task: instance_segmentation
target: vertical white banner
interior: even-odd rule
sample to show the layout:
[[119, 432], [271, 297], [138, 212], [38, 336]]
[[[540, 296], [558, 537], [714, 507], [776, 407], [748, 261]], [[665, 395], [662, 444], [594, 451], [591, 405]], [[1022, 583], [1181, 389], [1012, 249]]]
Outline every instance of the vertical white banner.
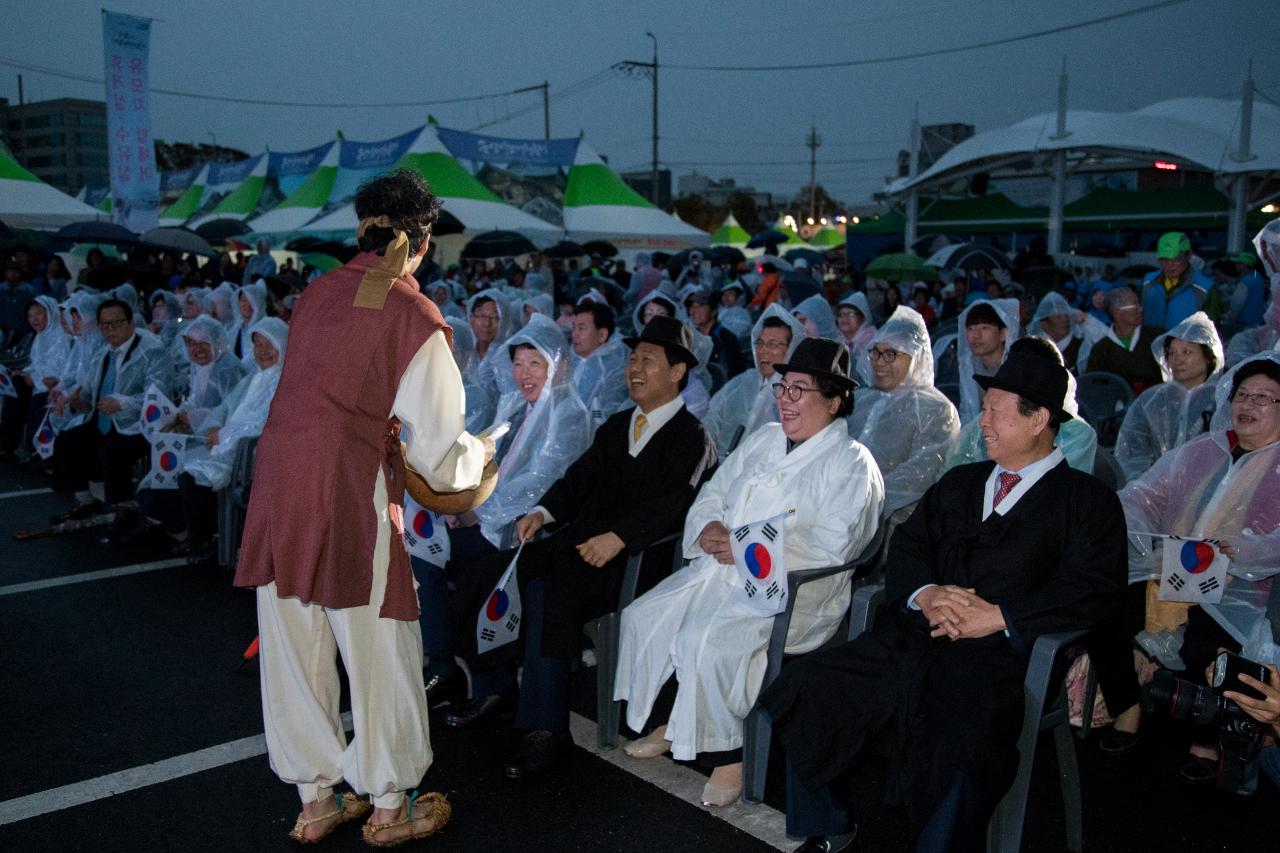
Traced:
[[103, 26], [107, 120], [109, 141], [110, 185], [114, 203], [113, 220], [137, 232], [155, 227], [158, 221], [159, 199], [159, 172], [155, 160], [151, 123], [148, 70], [149, 43], [151, 20], [103, 10]]

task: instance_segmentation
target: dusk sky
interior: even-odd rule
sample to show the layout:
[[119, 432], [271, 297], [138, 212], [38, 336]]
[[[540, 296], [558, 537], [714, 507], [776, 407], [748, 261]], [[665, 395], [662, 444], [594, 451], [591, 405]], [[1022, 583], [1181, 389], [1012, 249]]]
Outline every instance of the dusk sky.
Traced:
[[[819, 152], [819, 182], [845, 203], [863, 203], [891, 171], [917, 102], [922, 123], [968, 122], [985, 131], [1055, 107], [1058, 69], [1067, 58], [1071, 108], [1124, 111], [1178, 96], [1238, 97], [1249, 59], [1263, 99], [1280, 102], [1280, 21], [1275, 0], [1188, 0], [1118, 20], [1008, 44], [925, 58], [833, 69], [782, 71], [698, 71], [674, 65], [762, 66], [864, 60], [949, 49], [1044, 31], [1154, 5], [1156, 0], [868, 0], [850, 3], [793, 3], [780, 0], [605, 2], [409, 2], [106, 0], [112, 10], [153, 17], [151, 87], [256, 100], [374, 104], [439, 100], [512, 90], [550, 80], [552, 136], [585, 135], [616, 169], [647, 168], [650, 154], [650, 86], [647, 80], [605, 71], [622, 59], [650, 60], [652, 31], [659, 41], [661, 158], [677, 175], [694, 170], [790, 196], [808, 181], [807, 127], [814, 122], [825, 143]], [[517, 138], [542, 136], [541, 96], [536, 92], [462, 104], [419, 106], [303, 107], [225, 103], [154, 93], [154, 135], [169, 141], [216, 142], [249, 151], [301, 149], [320, 144], [340, 129], [351, 139], [376, 140], [412, 129], [432, 113], [446, 126]], [[30, 70], [30, 66], [100, 81], [103, 71], [100, 0], [9, 1], [0, 53], [0, 96], [17, 101], [17, 73], [22, 72], [28, 101], [67, 96], [103, 99], [102, 84]]]

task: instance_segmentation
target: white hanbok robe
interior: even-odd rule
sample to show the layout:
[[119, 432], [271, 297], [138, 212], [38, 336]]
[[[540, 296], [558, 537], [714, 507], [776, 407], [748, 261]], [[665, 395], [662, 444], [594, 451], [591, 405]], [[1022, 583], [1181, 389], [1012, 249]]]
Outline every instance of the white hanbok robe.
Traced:
[[[679, 684], [667, 731], [676, 760], [691, 760], [700, 752], [731, 750], [742, 746], [742, 722], [761, 690], [773, 617], [762, 616], [739, 599], [737, 568], [721, 564], [700, 549], [698, 539], [708, 522], [719, 521], [730, 529], [794, 510], [785, 520], [784, 562], [788, 571], [843, 564], [861, 551], [875, 534], [884, 496], [881, 474], [869, 451], [848, 436], [843, 420], [838, 420], [789, 452], [781, 424], [767, 424], [748, 436], [701, 489], [686, 518], [682, 551], [691, 562], [632, 603], [622, 612], [619, 659], [614, 699], [628, 701], [628, 725], [639, 730], [648, 718], [659, 690], [674, 672]], [[797, 596], [787, 638], [788, 653], [814, 650], [833, 635], [850, 601], [850, 579], [846, 573], [805, 584]]]

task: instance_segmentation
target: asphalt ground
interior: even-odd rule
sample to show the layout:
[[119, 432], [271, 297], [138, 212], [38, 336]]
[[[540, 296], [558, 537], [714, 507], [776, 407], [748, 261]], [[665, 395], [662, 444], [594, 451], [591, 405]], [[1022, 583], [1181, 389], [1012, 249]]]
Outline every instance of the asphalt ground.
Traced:
[[[13, 531], [44, 526], [69, 500], [47, 490], [47, 475], [0, 460], [0, 700], [7, 719], [0, 736], [0, 851], [244, 851], [293, 849], [286, 835], [299, 808], [293, 789], [274, 778], [265, 755], [256, 665], [237, 670], [242, 651], [256, 633], [252, 593], [231, 587], [229, 571], [209, 565], [173, 564], [162, 544], [108, 551], [90, 530], [26, 543], [13, 541]], [[559, 851], [763, 851], [782, 847], [782, 758], [773, 756], [765, 807], [741, 804], [714, 814], [694, 803], [703, 772], [662, 759], [635, 762], [615, 750], [600, 756], [594, 748], [594, 668], [584, 666], [574, 678], [575, 734], [580, 746], [565, 766], [529, 784], [509, 783], [500, 772], [509, 741], [500, 721], [454, 731], [433, 720], [434, 763], [420, 787], [447, 792], [454, 805], [454, 820], [442, 834], [404, 849]], [[1093, 739], [1077, 744], [1082, 776], [1087, 851], [1268, 851], [1280, 849], [1280, 792], [1264, 780], [1251, 798], [1186, 786], [1175, 776], [1190, 736], [1179, 724], [1153, 718], [1139, 747], [1125, 759], [1104, 759]], [[1023, 850], [1064, 850], [1063, 820], [1051, 742], [1045, 738], [1038, 753]], [[878, 805], [884, 768], [871, 760], [855, 779], [854, 796], [865, 851], [909, 849], [901, 814]], [[343, 828], [317, 850], [365, 850], [355, 824]]]

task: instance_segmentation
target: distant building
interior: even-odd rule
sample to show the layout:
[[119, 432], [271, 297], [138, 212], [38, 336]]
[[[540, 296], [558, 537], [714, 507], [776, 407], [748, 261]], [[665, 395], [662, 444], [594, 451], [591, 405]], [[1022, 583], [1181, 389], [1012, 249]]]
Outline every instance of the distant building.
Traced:
[[[646, 169], [618, 173], [626, 184], [646, 199], [652, 200], [653, 196], [651, 192], [652, 178], [652, 170]], [[670, 169], [660, 169], [658, 173], [659, 191], [658, 195], [657, 206], [665, 210], [669, 210], [672, 202], [672, 175]]]
[[42, 180], [67, 193], [74, 194], [84, 185], [103, 185], [109, 182], [108, 151], [105, 104], [100, 101], [66, 98], [27, 103], [20, 106], [0, 97], [0, 125], [6, 146], [18, 162]]
[[757, 190], [752, 186], [739, 186], [733, 178], [714, 179], [696, 172], [686, 175], [681, 175], [678, 180], [678, 196], [698, 195], [713, 205], [724, 207], [728, 205], [729, 198], [736, 194], [750, 196], [759, 209], [771, 208], [774, 204], [772, 193]]

